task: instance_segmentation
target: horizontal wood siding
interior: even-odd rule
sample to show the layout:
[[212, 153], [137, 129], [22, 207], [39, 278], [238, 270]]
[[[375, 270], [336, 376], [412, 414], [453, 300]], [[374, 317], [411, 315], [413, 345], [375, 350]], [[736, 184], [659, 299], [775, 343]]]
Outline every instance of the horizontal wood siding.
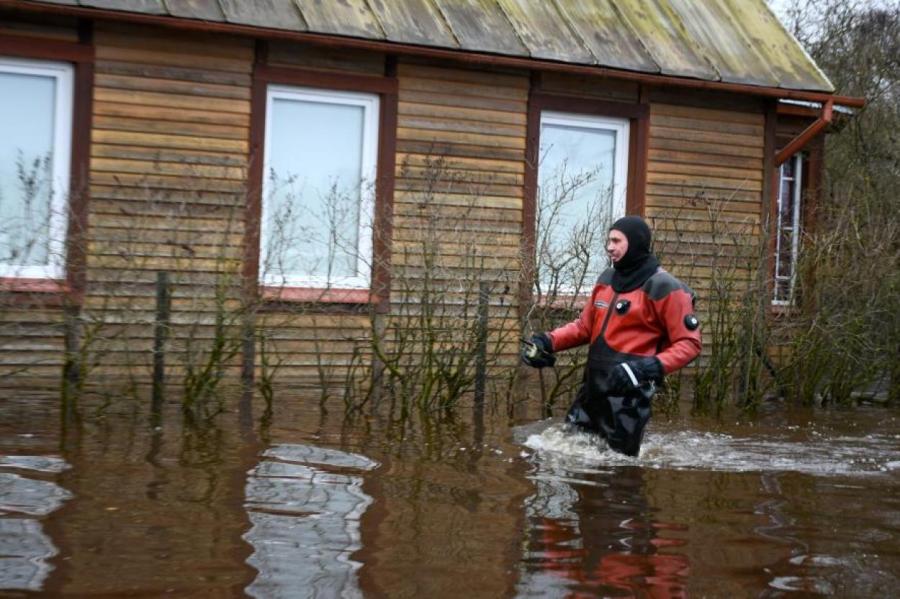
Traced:
[[[213, 345], [218, 312], [225, 311], [218, 334], [237, 340], [240, 329], [240, 281], [249, 143], [251, 69], [254, 54], [252, 41], [220, 36], [191, 35], [145, 28], [98, 24], [94, 36], [96, 51], [89, 220], [87, 240], [87, 286], [83, 306], [83, 339], [97, 339], [88, 345], [99, 373], [112, 378], [128, 376], [144, 378], [149, 374], [152, 357], [157, 271], [169, 271], [172, 283], [171, 328], [166, 359], [170, 374], [176, 378], [189, 363], [199, 364]], [[230, 370], [235, 373], [240, 355], [231, 360]]]
[[698, 312], [702, 321], [709, 322], [711, 307], [722, 292], [737, 300], [742, 290], [759, 282], [756, 278], [766, 240], [761, 222], [764, 169], [764, 114], [654, 103], [651, 107], [646, 213], [654, 232], [654, 246], [665, 268], [691, 286], [698, 294]]
[[438, 316], [449, 323], [460, 315], [475, 318], [479, 280], [490, 284], [489, 332], [490, 342], [504, 344], [505, 363], [511, 363], [517, 346], [516, 291], [520, 267], [526, 126], [529, 80], [527, 74], [490, 72], [411, 63], [398, 64], [399, 94], [396, 178], [394, 204], [392, 311], [396, 323], [421, 316], [423, 303], [439, 303]]

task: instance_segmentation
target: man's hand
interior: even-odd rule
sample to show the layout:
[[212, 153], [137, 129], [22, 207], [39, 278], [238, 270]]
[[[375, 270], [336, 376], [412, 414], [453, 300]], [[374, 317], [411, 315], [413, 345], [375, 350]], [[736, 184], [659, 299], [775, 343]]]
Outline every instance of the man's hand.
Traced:
[[645, 357], [624, 362], [617, 365], [610, 371], [607, 381], [609, 386], [609, 392], [615, 395], [624, 395], [634, 393], [644, 384], [651, 381], [659, 383], [663, 380], [663, 366], [657, 357]]
[[542, 368], [555, 365], [556, 358], [553, 354], [552, 341], [546, 333], [534, 334], [529, 341], [523, 341], [523, 345], [521, 353], [521, 358], [524, 363], [535, 368]]

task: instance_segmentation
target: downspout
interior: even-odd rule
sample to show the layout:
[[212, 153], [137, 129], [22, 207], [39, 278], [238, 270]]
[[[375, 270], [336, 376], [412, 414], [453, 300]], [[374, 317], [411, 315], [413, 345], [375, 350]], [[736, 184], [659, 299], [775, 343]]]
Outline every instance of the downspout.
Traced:
[[776, 153], [775, 160], [775, 168], [779, 167], [795, 154], [801, 150], [823, 129], [832, 121], [834, 99], [828, 99], [823, 106], [819, 118], [811, 124], [795, 138], [788, 143], [783, 149]]

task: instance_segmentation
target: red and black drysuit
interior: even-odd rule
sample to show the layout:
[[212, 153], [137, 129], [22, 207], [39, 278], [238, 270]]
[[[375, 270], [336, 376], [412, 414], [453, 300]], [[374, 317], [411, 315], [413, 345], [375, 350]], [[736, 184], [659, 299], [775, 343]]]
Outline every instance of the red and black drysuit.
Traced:
[[612, 449], [633, 456], [638, 454], [644, 429], [650, 417], [650, 400], [653, 388], [646, 384], [619, 395], [611, 392], [610, 374], [617, 365], [655, 357], [661, 366], [660, 376], [681, 369], [702, 351], [699, 324], [693, 313], [694, 292], [666, 271], [657, 268], [638, 288], [619, 293], [613, 289], [614, 269], [609, 267], [599, 278], [579, 318], [550, 332], [549, 336], [554, 352], [589, 343], [590, 347], [583, 383], [567, 415], [568, 422], [604, 436]]

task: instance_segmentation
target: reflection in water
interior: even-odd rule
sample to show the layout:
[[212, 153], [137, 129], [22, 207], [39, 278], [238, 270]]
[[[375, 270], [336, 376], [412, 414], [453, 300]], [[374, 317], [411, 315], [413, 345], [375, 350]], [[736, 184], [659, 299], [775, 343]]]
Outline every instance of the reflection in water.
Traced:
[[[14, 473], [0, 472], [0, 590], [40, 590], [52, 567], [48, 560], [59, 553], [37, 519], [17, 517], [11, 514], [24, 514], [28, 516], [44, 516], [58, 509], [63, 501], [72, 498], [70, 493], [52, 482], [30, 478]], [[59, 458], [36, 456], [0, 456], [0, 468], [12, 468], [47, 473], [58, 473], [68, 468], [67, 464]]]
[[361, 547], [359, 525], [360, 517], [373, 500], [362, 491], [363, 477], [333, 470], [337, 469], [372, 470], [379, 464], [361, 455], [303, 445], [273, 446], [263, 454], [268, 459], [258, 464], [248, 475], [245, 503], [252, 526], [243, 538], [254, 547], [254, 554], [246, 561], [260, 572], [245, 592], [255, 597], [266, 597], [361, 596], [356, 577], [360, 564], [350, 559], [350, 555]]
[[567, 457], [543, 452], [534, 457], [534, 471], [531, 476], [536, 492], [525, 500], [527, 541], [520, 567], [520, 576], [517, 591], [519, 597], [605, 596], [685, 597], [689, 568], [687, 556], [662, 550], [683, 544], [681, 540], [661, 538], [658, 533], [663, 529], [679, 529], [656, 521], [644, 495], [643, 470], [632, 466], [612, 466], [600, 471], [596, 467], [597, 462], [580, 460], [577, 455], [591, 451], [605, 453], [590, 436], [579, 435], [565, 441], [574, 454]]

